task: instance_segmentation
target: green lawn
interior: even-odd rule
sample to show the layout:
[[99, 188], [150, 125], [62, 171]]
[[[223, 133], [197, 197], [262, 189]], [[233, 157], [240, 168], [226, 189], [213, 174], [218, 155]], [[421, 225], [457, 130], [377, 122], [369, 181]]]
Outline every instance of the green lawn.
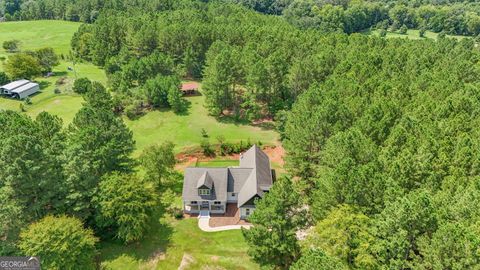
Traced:
[[[428, 38], [433, 39], [437, 39], [438, 33], [435, 33], [430, 31], [426, 31], [425, 33], [425, 37], [420, 37], [419, 32], [419, 30], [413, 29], [409, 29], [406, 34], [401, 34], [397, 31], [395, 32], [387, 31], [386, 39], [387, 38], [406, 38], [413, 39], [415, 40]], [[366, 35], [370, 35], [379, 36], [379, 30], [369, 30], [362, 32], [362, 33]], [[455, 38], [459, 40], [465, 38], [466, 38], [466, 36], [454, 35], [447, 35], [447, 37], [451, 37]]]
[[217, 142], [216, 138], [220, 135], [224, 136], [227, 141], [246, 141], [249, 139], [253, 142], [261, 141], [262, 143], [271, 144], [277, 140], [278, 136], [276, 132], [245, 124], [228, 121], [219, 121], [215, 118], [209, 115], [204, 105], [204, 96], [195, 96], [186, 98], [190, 105], [188, 111], [183, 114], [176, 114], [170, 110], [158, 111], [154, 111], [147, 114], [136, 120], [129, 120], [125, 118], [125, 122], [133, 131], [137, 146], [138, 151], [149, 145], [156, 143], [160, 143], [167, 140], [174, 142], [177, 146], [177, 150], [193, 146], [199, 146], [203, 139], [201, 131], [205, 129], [209, 136], [209, 139], [212, 144]]
[[251, 261], [246, 253], [246, 246], [241, 231], [237, 230], [211, 233], [203, 232], [198, 227], [196, 218], [177, 220], [169, 217], [159, 219], [153, 225], [152, 229], [147, 235], [146, 239], [139, 244], [123, 245], [121, 243], [107, 242], [102, 242], [101, 247], [100, 258], [102, 269], [120, 269], [124, 270], [137, 269], [156, 269], [163, 270], [178, 269], [184, 255], [189, 256], [194, 259], [186, 269], [258, 269], [258, 266]]
[[[62, 21], [43, 20], [41, 21], [30, 21], [8, 22], [4, 22], [0, 23], [0, 44], [7, 40], [11, 40], [15, 39], [21, 41], [20, 48], [22, 50], [33, 50], [45, 47], [51, 47], [59, 54], [67, 55], [70, 50], [70, 42], [73, 34], [82, 23]], [[1, 53], [5, 56], [5, 51], [1, 48]]]
[[230, 160], [214, 159], [216, 160], [206, 161], [201, 161], [197, 162], [196, 167], [224, 167], [235, 166], [239, 166], [239, 161], [237, 160]]

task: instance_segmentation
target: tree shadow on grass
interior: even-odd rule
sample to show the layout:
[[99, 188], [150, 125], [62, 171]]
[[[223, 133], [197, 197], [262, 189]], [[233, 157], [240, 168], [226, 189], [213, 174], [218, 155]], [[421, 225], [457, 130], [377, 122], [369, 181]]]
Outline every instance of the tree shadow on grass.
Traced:
[[68, 72], [66, 71], [55, 71], [54, 74], [54, 76], [67, 76], [68, 74]]
[[252, 124], [252, 126], [258, 127], [262, 129], [263, 130], [276, 130], [276, 127], [274, 123], [272, 122], [261, 122], [257, 124]]
[[232, 124], [237, 126], [244, 125], [251, 125], [251, 122], [247, 120], [239, 118], [233, 115], [223, 115], [215, 117], [218, 122], [226, 124]]
[[101, 241], [100, 248], [99, 262], [104, 262], [113, 261], [122, 257], [128, 257], [135, 260], [148, 261], [152, 259], [157, 255], [166, 253], [166, 251], [170, 242], [173, 231], [172, 227], [164, 218], [165, 209], [159, 207], [156, 211], [149, 224], [149, 228], [144, 235], [144, 238], [138, 241], [125, 245], [122, 241], [117, 240]]
[[239, 118], [234, 116], [235, 115], [222, 115], [224, 116], [220, 116], [216, 117], [217, 121], [227, 124], [232, 124], [238, 126], [249, 126], [258, 127], [263, 130], [275, 130], [276, 128], [274, 123], [272, 122], [264, 122], [254, 123], [248, 120]]

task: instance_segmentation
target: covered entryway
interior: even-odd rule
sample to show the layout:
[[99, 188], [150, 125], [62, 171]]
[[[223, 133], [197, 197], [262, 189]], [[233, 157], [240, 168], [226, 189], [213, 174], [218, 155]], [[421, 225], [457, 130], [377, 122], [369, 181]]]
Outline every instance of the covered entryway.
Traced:
[[202, 201], [200, 208], [200, 210], [210, 210], [209, 203], [209, 201]]

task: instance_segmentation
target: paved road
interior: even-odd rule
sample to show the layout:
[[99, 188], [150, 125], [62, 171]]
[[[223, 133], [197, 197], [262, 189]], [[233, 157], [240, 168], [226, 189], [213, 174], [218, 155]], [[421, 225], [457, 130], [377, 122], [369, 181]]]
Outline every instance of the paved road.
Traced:
[[199, 228], [203, 231], [210, 232], [214, 232], [230, 230], [237, 230], [243, 228], [248, 229], [253, 225], [232, 225], [216, 227], [210, 227], [209, 222], [210, 217], [200, 217], [199, 220], [198, 224]]

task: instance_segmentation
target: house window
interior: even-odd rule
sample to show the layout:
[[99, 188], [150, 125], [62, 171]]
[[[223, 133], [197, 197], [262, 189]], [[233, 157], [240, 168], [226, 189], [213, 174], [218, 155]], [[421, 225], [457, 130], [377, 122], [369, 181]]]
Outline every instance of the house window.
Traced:
[[234, 197], [236, 196], [236, 193], [232, 193], [231, 196]]
[[216, 205], [220, 205], [222, 203], [219, 201], [215, 201], [214, 204]]
[[190, 203], [195, 205], [199, 202], [195, 201], [191, 201], [192, 202]]
[[248, 208], [246, 208], [246, 216], [249, 216], [250, 214], [250, 209]]
[[199, 189], [199, 195], [210, 195], [210, 190], [208, 189]]

